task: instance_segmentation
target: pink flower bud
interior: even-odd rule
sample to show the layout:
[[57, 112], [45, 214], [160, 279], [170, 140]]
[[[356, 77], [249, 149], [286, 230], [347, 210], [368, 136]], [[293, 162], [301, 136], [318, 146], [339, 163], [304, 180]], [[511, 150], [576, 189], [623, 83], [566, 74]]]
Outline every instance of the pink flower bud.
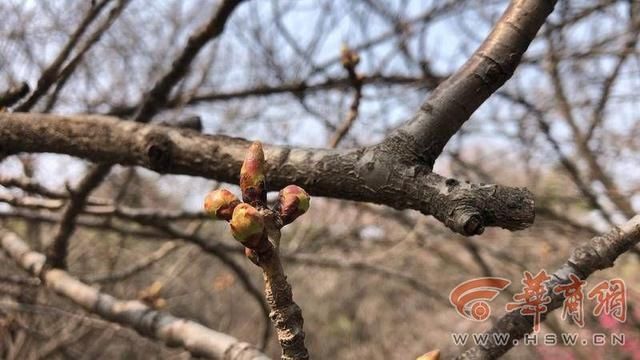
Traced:
[[289, 185], [280, 191], [278, 200], [277, 209], [282, 219], [284, 226], [292, 222], [307, 211], [310, 205], [310, 197], [305, 190], [298, 186], [294, 185]]
[[225, 189], [219, 189], [210, 192], [205, 196], [204, 205], [205, 212], [216, 219], [229, 221], [232, 217], [233, 212], [235, 208], [240, 202], [234, 194]]
[[254, 141], [249, 148], [242, 166], [240, 176], [240, 189], [241, 187], [243, 201], [255, 206], [266, 204], [266, 193], [267, 195], [265, 180], [265, 160], [262, 145], [259, 141]]

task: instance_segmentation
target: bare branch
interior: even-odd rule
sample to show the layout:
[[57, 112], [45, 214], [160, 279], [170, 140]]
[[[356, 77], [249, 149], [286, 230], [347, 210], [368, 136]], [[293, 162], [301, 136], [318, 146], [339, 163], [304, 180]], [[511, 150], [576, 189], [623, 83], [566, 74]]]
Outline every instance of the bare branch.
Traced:
[[3, 108], [10, 107], [21, 99], [28, 94], [29, 90], [29, 86], [26, 82], [22, 82], [17, 86], [9, 88], [8, 90], [0, 94], [0, 110]]
[[446, 144], [482, 103], [512, 76], [522, 56], [553, 9], [556, 1], [513, 0], [490, 34], [469, 60], [453, 75], [440, 85], [423, 104], [412, 120], [397, 130], [386, 142], [398, 142], [404, 144], [410, 153], [428, 166], [432, 166]]
[[162, 341], [169, 347], [181, 347], [190, 352], [195, 356], [200, 356], [217, 359], [233, 359], [242, 360], [255, 359], [268, 360], [267, 356], [261, 353], [250, 344], [240, 341], [228, 335], [210, 329], [198, 323], [188, 320], [181, 319], [164, 312], [155, 311], [139, 301], [129, 301], [117, 299], [85, 284], [76, 279], [63, 270], [55, 269], [47, 270], [44, 265], [46, 260], [44, 255], [33, 251], [16, 235], [10, 232], [6, 232], [0, 236], [0, 240], [3, 250], [21, 267], [35, 277], [41, 278], [46, 286], [55, 292], [107, 320], [132, 328], [144, 336]]
[[[233, 10], [240, 4], [243, 0], [224, 0], [207, 25], [190, 37], [185, 48], [174, 62], [172, 67], [153, 87], [150, 92], [146, 95], [133, 120], [137, 122], [146, 122], [150, 121], [167, 99], [169, 94], [174, 87], [186, 74], [191, 63], [202, 48], [210, 41], [222, 33], [223, 29]], [[84, 206], [90, 193], [100, 185], [111, 169], [111, 163], [107, 162], [93, 167], [79, 184], [63, 216], [58, 232], [48, 253], [48, 261], [52, 261], [49, 265], [66, 269], [66, 257], [69, 238], [73, 233], [77, 216]]]
[[59, 227], [58, 231], [48, 251], [48, 263], [51, 267], [66, 269], [66, 260], [68, 248], [68, 242], [75, 229], [76, 219], [78, 215], [84, 207], [86, 199], [92, 190], [96, 188], [110, 171], [110, 166], [98, 165], [89, 171], [89, 175], [83, 178], [76, 190], [72, 192], [69, 204], [65, 209]]
[[100, 2], [91, 7], [83, 19], [53, 62], [45, 69], [37, 83], [36, 88], [26, 101], [17, 107], [15, 111], [22, 112], [28, 112], [37, 102], [50, 88], [57, 80], [59, 75], [59, 70], [67, 59], [77, 44], [80, 39], [92, 23], [99, 15], [102, 10], [111, 0], [101, 0]]
[[342, 59], [343, 66], [348, 73], [351, 84], [354, 90], [353, 99], [346, 117], [336, 130], [329, 141], [328, 148], [336, 148], [339, 143], [344, 137], [352, 126], [358, 115], [358, 113], [362, 96], [363, 76], [356, 72], [356, 67], [360, 60], [359, 56], [356, 52], [345, 47], [343, 50]]
[[202, 48], [211, 40], [219, 36], [224, 29], [226, 23], [233, 11], [243, 0], [224, 0], [217, 10], [215, 14], [206, 26], [191, 36], [181, 53], [174, 61], [171, 68], [153, 87], [146, 95], [143, 104], [139, 107], [137, 112], [134, 117], [134, 121], [145, 122], [149, 122], [152, 118], [161, 108], [166, 102], [171, 91], [178, 82], [184, 77], [193, 61]]
[[[351, 150], [323, 150], [268, 146], [266, 152], [269, 168], [269, 182], [275, 187], [283, 187], [292, 183], [302, 186], [314, 195], [384, 204], [399, 209], [411, 208], [435, 217], [454, 231], [467, 235], [482, 233], [485, 226], [498, 226], [512, 230], [524, 229], [534, 221], [534, 206], [532, 195], [527, 190], [496, 185], [477, 185], [446, 178], [416, 166], [406, 167], [396, 163], [391, 174], [376, 167], [379, 161], [392, 161], [391, 155], [376, 148], [367, 148]], [[245, 140], [223, 136], [200, 135], [192, 131], [152, 125], [145, 125], [102, 116], [60, 116], [40, 114], [0, 113], [0, 127], [1, 151], [6, 153], [29, 152], [48, 152], [63, 153], [91, 160], [143, 166], [159, 172], [201, 176], [227, 182], [237, 182], [244, 154], [250, 144]]]

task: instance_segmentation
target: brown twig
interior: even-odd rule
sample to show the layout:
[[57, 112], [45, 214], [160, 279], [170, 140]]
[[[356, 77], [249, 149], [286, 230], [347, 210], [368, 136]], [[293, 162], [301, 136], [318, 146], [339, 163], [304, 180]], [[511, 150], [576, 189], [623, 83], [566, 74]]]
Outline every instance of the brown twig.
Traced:
[[102, 10], [111, 0], [101, 0], [100, 2], [91, 7], [83, 19], [60, 52], [54, 60], [43, 72], [37, 83], [36, 87], [32, 94], [21, 104], [14, 110], [18, 112], [28, 112], [49, 89], [57, 80], [59, 75], [59, 70], [69, 56], [80, 39], [91, 24], [99, 15]]
[[48, 98], [45, 106], [43, 112], [49, 112], [53, 107], [57, 101], [59, 95], [69, 79], [83, 59], [86, 54], [101, 38], [125, 9], [131, 0], [120, 0], [118, 4], [110, 11], [107, 17], [89, 37], [82, 47], [77, 51], [75, 56], [69, 61], [67, 65], [62, 68], [57, 76], [56, 86], [50, 97]]
[[331, 137], [328, 144], [328, 148], [336, 148], [341, 141], [350, 129], [358, 116], [359, 109], [362, 96], [363, 76], [355, 71], [360, 60], [358, 54], [354, 51], [345, 46], [342, 50], [342, 62], [343, 66], [348, 73], [349, 79], [354, 90], [353, 98], [347, 115], [341, 124], [337, 128]]
[[303, 327], [302, 309], [294, 302], [291, 286], [288, 282], [281, 261], [279, 252], [276, 246], [279, 242], [280, 230], [283, 221], [277, 218], [276, 214], [263, 209], [263, 211], [270, 213], [264, 218], [271, 223], [266, 225], [272, 229], [269, 233], [270, 240], [265, 248], [257, 254], [257, 265], [262, 269], [265, 288], [265, 297], [271, 310], [269, 316], [276, 329], [277, 336], [282, 349], [281, 360], [300, 360], [309, 359], [309, 354], [304, 343], [305, 335]]
[[10, 88], [6, 91], [0, 94], [0, 109], [12, 106], [14, 104], [27, 95], [30, 89], [28, 84], [25, 82], [23, 82], [18, 85]]

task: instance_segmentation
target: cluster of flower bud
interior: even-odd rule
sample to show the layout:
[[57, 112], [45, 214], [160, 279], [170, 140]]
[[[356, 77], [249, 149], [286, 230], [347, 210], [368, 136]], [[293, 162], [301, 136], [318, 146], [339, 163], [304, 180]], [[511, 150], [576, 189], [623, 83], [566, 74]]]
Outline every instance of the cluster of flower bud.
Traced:
[[[264, 154], [261, 143], [256, 141], [250, 146], [241, 169], [240, 178], [240, 185], [243, 203], [231, 192], [226, 189], [220, 189], [214, 190], [207, 194], [204, 201], [204, 208], [207, 214], [218, 220], [224, 220], [230, 223], [231, 232], [234, 238], [247, 248], [245, 252], [250, 258], [256, 255], [252, 252], [268, 242], [266, 225], [264, 216], [259, 209], [267, 207], [266, 200], [267, 191], [265, 170], [266, 166]], [[310, 198], [306, 191], [295, 185], [289, 185], [280, 191], [274, 211], [281, 218], [283, 226], [289, 224], [307, 211], [310, 204]]]

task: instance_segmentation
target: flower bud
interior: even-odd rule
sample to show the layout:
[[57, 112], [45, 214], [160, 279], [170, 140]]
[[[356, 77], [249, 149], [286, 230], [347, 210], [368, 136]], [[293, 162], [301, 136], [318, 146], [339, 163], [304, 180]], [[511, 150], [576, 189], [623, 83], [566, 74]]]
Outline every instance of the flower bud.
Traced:
[[355, 68], [355, 66], [359, 63], [360, 59], [360, 58], [356, 51], [355, 51], [351, 49], [345, 44], [343, 44], [341, 50], [341, 61], [342, 65], [346, 68]]
[[300, 187], [295, 185], [289, 185], [281, 190], [279, 194], [277, 209], [282, 219], [284, 226], [292, 222], [307, 211], [310, 205], [310, 198], [306, 191]]
[[255, 208], [250, 205], [245, 203], [240, 203], [234, 210], [230, 225], [233, 237], [248, 248], [253, 249], [257, 248], [263, 240], [268, 241], [266, 238], [266, 233], [264, 220], [262, 215]]
[[232, 217], [234, 209], [240, 202], [234, 194], [225, 189], [219, 189], [210, 192], [205, 196], [204, 205], [205, 212], [216, 219], [229, 221]]
[[266, 203], [266, 196], [267, 194], [265, 180], [265, 160], [262, 145], [259, 141], [254, 141], [249, 148], [242, 166], [240, 176], [240, 189], [241, 187], [243, 201], [252, 205], [261, 205]]
[[440, 351], [438, 350], [433, 350], [417, 358], [416, 360], [439, 360], [440, 358]]

